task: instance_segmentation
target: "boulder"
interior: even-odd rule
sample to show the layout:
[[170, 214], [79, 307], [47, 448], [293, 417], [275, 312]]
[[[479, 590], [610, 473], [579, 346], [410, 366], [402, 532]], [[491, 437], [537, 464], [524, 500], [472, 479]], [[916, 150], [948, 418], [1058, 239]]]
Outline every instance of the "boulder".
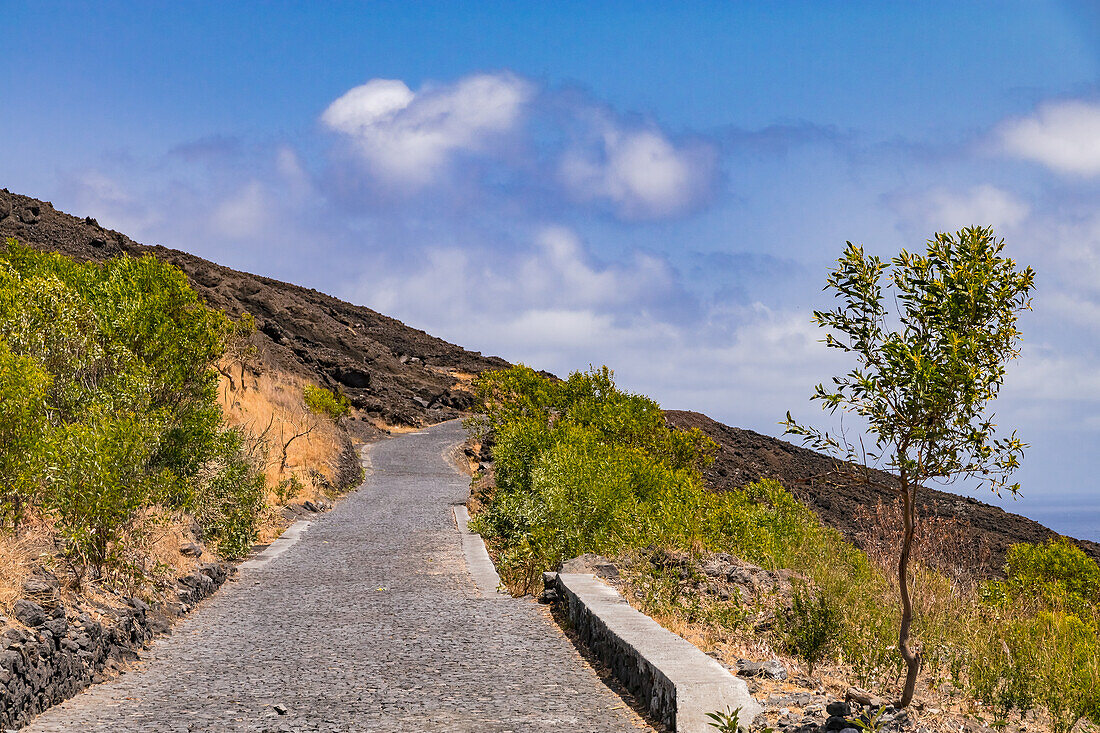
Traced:
[[181, 544], [179, 551], [182, 555], [192, 557], [201, 557], [205, 549], [203, 544], [199, 542], [189, 542]]
[[772, 679], [779, 680], [786, 679], [787, 673], [786, 669], [782, 663], [777, 659], [773, 659], [762, 662], [740, 659], [737, 662], [739, 676], [748, 677], [766, 677]]
[[47, 615], [44, 609], [36, 603], [20, 598], [13, 605], [13, 614], [18, 621], [28, 627], [36, 627], [42, 625], [47, 619]]
[[27, 224], [37, 223], [39, 221], [41, 208], [37, 205], [32, 204], [23, 208], [19, 216], [20, 221]]
[[617, 567], [605, 558], [593, 553], [587, 553], [563, 562], [559, 572], [566, 573], [579, 573], [594, 574], [605, 579], [617, 579], [620, 575]]

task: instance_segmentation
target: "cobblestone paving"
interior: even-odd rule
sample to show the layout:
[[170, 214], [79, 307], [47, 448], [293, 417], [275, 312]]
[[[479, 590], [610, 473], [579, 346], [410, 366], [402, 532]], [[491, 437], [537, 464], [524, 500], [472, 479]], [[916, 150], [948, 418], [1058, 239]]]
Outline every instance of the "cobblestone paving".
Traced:
[[374, 445], [369, 452], [373, 467], [364, 486], [317, 519], [299, 541], [264, 567], [247, 569], [145, 653], [139, 667], [113, 681], [101, 684], [42, 714], [27, 730], [42, 733], [57, 731], [465, 731], [562, 731], [567, 733], [648, 730], [584, 662], [541, 606], [526, 600], [481, 598], [467, 572], [450, 507], [466, 497], [468, 480], [445, 463], [441, 453], [462, 438], [459, 423], [453, 422]]

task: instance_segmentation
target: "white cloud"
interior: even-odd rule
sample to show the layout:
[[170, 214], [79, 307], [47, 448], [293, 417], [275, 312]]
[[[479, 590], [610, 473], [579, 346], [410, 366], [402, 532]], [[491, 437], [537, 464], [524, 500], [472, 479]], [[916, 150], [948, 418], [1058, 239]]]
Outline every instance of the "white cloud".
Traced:
[[1100, 175], [1100, 105], [1075, 100], [1042, 104], [1032, 116], [1007, 121], [999, 127], [998, 136], [1001, 145], [1008, 154], [1039, 163], [1059, 172], [1087, 176]]
[[262, 233], [269, 218], [270, 206], [267, 195], [261, 183], [255, 180], [248, 183], [231, 197], [216, 207], [211, 218], [212, 227], [219, 234], [235, 239], [256, 237]]
[[561, 181], [573, 196], [582, 201], [599, 201], [608, 203], [619, 216], [626, 219], [658, 219], [685, 213], [708, 194], [714, 176], [716, 155], [712, 147], [700, 142], [676, 146], [657, 129], [650, 127], [631, 129], [620, 125], [605, 115], [595, 115], [593, 119], [592, 138], [566, 152], [558, 168]]
[[[133, 238], [141, 238], [157, 227], [163, 220], [161, 214], [117, 179], [98, 170], [90, 169], [75, 174], [66, 181], [66, 186], [76, 205], [74, 213], [87, 213], [95, 217], [102, 225], [125, 233]], [[134, 185], [128, 179], [127, 185]]]
[[322, 115], [322, 121], [331, 128], [353, 136], [367, 133], [384, 121], [392, 121], [396, 114], [409, 106], [416, 95], [400, 80], [374, 79], [352, 89], [333, 102]]
[[562, 297], [568, 297], [568, 303], [585, 306], [596, 305], [634, 305], [651, 301], [653, 297], [668, 294], [674, 287], [675, 276], [665, 261], [637, 252], [626, 266], [602, 267], [592, 263], [577, 235], [567, 227], [549, 226], [538, 231], [535, 237], [536, 249], [520, 262], [518, 278], [523, 287], [524, 297], [530, 301], [545, 303], [563, 302]]
[[936, 188], [914, 195], [896, 199], [895, 206], [916, 228], [952, 232], [968, 226], [992, 226], [999, 233], [1020, 225], [1030, 214], [1031, 208], [1027, 203], [1012, 193], [991, 185], [985, 184], [962, 191], [954, 191], [944, 188]]
[[1049, 348], [1025, 346], [1018, 361], [1009, 366], [1006, 373], [1004, 392], [1007, 402], [1027, 407], [1032, 406], [1048, 419], [1067, 420], [1063, 412], [1067, 405], [1075, 410], [1090, 405], [1094, 408], [1100, 405], [1100, 371], [1096, 370], [1091, 361], [1078, 354], [1059, 353]]
[[506, 313], [513, 318], [520, 313], [541, 313], [547, 318], [592, 311], [618, 316], [660, 308], [662, 303], [682, 296], [674, 272], [664, 260], [638, 252], [625, 262], [610, 265], [594, 262], [580, 238], [571, 229], [561, 226], [545, 226], [532, 231], [528, 245], [511, 252], [481, 252], [476, 244], [424, 248], [409, 264], [375, 264], [361, 281], [351, 286], [350, 299], [396, 315], [446, 330], [468, 323], [471, 316], [488, 311]]
[[313, 192], [313, 187], [309, 176], [303, 166], [299, 156], [294, 149], [286, 145], [279, 145], [275, 152], [275, 168], [285, 186], [290, 197], [298, 201]]
[[[375, 79], [352, 89], [330, 104], [321, 116], [321, 123], [347, 140], [354, 155], [336, 158], [339, 172], [330, 182], [350, 200], [390, 204], [394, 199], [427, 189], [448, 194], [462, 206], [480, 192], [497, 199], [504, 190], [509, 201], [540, 208], [559, 198], [612, 213], [622, 220], [654, 220], [684, 215], [708, 198], [717, 174], [717, 147], [699, 138], [675, 142], [655, 124], [630, 121], [583, 94], [549, 91], [529, 80], [508, 72], [472, 75], [449, 84], [426, 85], [414, 93], [402, 80]], [[365, 170], [343, 169], [338, 165], [346, 160], [362, 162]]]
[[1042, 211], [1036, 213], [1013, 239], [1019, 241], [1021, 264], [1031, 265], [1037, 272], [1036, 312], [1041, 312], [1048, 308], [1048, 298], [1058, 308], [1065, 308], [1068, 303], [1075, 301], [1100, 302], [1100, 215], [1086, 202], [1082, 206]]
[[487, 151], [498, 137], [514, 130], [533, 91], [532, 85], [510, 73], [471, 75], [452, 84], [426, 88], [415, 94], [400, 80], [375, 79], [352, 89], [333, 102], [322, 115], [321, 121], [331, 129], [349, 137], [375, 174], [410, 189], [423, 187], [444, 174], [454, 155], [462, 151]]
[[566, 352], [576, 353], [582, 349], [595, 353], [631, 339], [634, 333], [632, 329], [616, 323], [613, 316], [590, 309], [563, 307], [559, 308], [535, 309], [518, 312], [505, 318], [495, 338], [508, 341], [510, 348], [537, 353], [556, 352], [560, 354]]
[[[568, 227], [548, 226], [532, 232], [526, 244], [492, 258], [471, 245], [430, 248], [406, 263], [372, 262], [357, 282], [344, 289], [343, 295], [446, 339], [564, 375], [569, 371], [606, 363], [616, 369], [623, 387], [647, 393], [671, 408], [700, 409], [730, 422], [772, 432], [786, 409], [805, 405], [815, 383], [843, 370], [833, 353], [824, 348], [808, 311], [790, 310], [775, 312], [761, 305], [689, 309], [689, 317], [667, 307], [692, 298], [681, 289], [680, 276], [664, 260], [643, 254], [629, 256], [619, 263], [595, 263], [582, 240]], [[817, 410], [804, 409], [804, 417], [815, 418]]]
[[1061, 290], [1041, 295], [1041, 305], [1044, 310], [1068, 323], [1095, 333], [1100, 333], [1100, 302], [1087, 296], [1079, 294], [1071, 294]]

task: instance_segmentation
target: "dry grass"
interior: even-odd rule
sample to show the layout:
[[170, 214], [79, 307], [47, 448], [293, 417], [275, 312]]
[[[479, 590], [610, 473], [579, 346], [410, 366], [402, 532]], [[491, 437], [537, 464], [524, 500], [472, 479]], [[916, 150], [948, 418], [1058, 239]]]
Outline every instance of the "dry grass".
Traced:
[[272, 506], [269, 506], [260, 518], [257, 528], [257, 533], [256, 542], [261, 545], [265, 545], [269, 544], [279, 537], [286, 529], [289, 525], [288, 521]]
[[14, 536], [4, 533], [0, 534], [0, 606], [6, 614], [10, 614], [12, 603], [22, 595], [22, 586], [24, 581], [31, 572], [33, 559], [36, 555], [44, 537], [40, 533], [31, 531]]
[[[934, 517], [921, 517], [917, 525], [911, 557], [914, 563], [942, 573], [957, 583], [972, 586], [980, 579], [989, 575], [992, 568], [992, 554], [987, 540], [963, 519]], [[876, 566], [889, 578], [896, 574], [897, 556], [902, 543], [903, 525], [900, 499], [887, 504], [879, 502], [873, 507], [860, 506], [855, 513], [856, 522], [863, 528], [856, 536], [856, 543]]]
[[451, 387], [452, 390], [464, 391], [474, 393], [475, 389], [473, 384], [478, 375], [473, 373], [461, 371], [452, 367], [429, 366], [428, 369], [437, 373], [449, 376], [456, 380], [456, 384]]
[[[768, 632], [750, 627], [731, 628], [718, 621], [714, 610], [724, 603], [698, 593], [689, 580], [681, 583], [662, 583], [649, 573], [637, 571], [637, 559], [619, 558], [616, 563], [624, 573], [620, 578], [609, 581], [634, 608], [648, 615], [661, 625], [727, 665], [734, 667], [739, 659], [762, 660], [778, 658], [790, 673], [787, 680], [753, 679], [750, 684], [757, 699], [762, 701], [773, 695], [786, 696], [797, 693], [825, 694], [834, 699], [844, 699], [846, 690], [856, 682], [851, 667], [833, 660], [816, 665], [812, 677], [803, 661], [785, 652], [781, 646], [771, 643]], [[973, 733], [985, 729], [977, 721], [990, 722], [993, 717], [988, 710], [942, 677], [927, 675], [921, 677], [918, 698], [909, 713], [922, 730], [938, 733]], [[963, 612], [966, 602], [956, 594], [954, 598], [941, 596], [930, 590], [925, 596], [925, 612], [935, 617], [934, 625], [942, 625], [949, 616], [961, 627], [969, 627], [972, 621]], [[1006, 733], [1051, 733], [1046, 715], [1037, 710], [1024, 718], [1016, 717], [1005, 726]], [[803, 714], [803, 709], [787, 705], [796, 718]], [[890, 689], [876, 688], [876, 692], [889, 697]], [[772, 724], [776, 723], [774, 707], [769, 712]]]
[[174, 578], [191, 572], [199, 562], [208, 562], [218, 559], [213, 547], [206, 547], [200, 560], [180, 554], [181, 545], [195, 541], [191, 518], [182, 512], [156, 507], [151, 507], [143, 511], [125, 543], [130, 550], [133, 562], [142, 564], [143, 568], [150, 578], [168, 577]]
[[[219, 387], [219, 400], [228, 424], [243, 429], [250, 440], [254, 453], [263, 463], [268, 485], [268, 504], [273, 507], [294, 501], [315, 500], [324, 495], [325, 483], [332, 480], [343, 443], [341, 432], [332, 421], [309, 411], [303, 400], [303, 389], [309, 382], [291, 374], [271, 371], [255, 374], [248, 371], [233, 369], [232, 377], [227, 375], [228, 369], [223, 371]], [[293, 477], [301, 486], [287, 484]], [[273, 521], [269, 516], [265, 526]]]
[[[293, 502], [316, 501], [327, 496], [326, 487], [333, 479], [337, 462], [343, 447], [343, 434], [330, 419], [310, 412], [304, 403], [303, 390], [310, 382], [291, 374], [272, 370], [257, 373], [235, 366], [223, 369], [219, 387], [219, 399], [227, 424], [244, 430], [254, 456], [263, 465], [268, 489], [266, 499], [267, 509], [259, 519], [257, 542], [264, 545], [277, 538], [286, 528], [287, 522], [277, 508]], [[405, 432], [417, 429], [389, 426], [390, 432]]]

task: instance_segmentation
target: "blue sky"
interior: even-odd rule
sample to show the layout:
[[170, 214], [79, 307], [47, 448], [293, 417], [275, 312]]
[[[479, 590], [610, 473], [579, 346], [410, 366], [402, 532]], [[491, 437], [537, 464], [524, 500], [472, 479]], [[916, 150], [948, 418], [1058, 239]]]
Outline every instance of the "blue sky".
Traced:
[[70, 213], [89, 215], [142, 241], [184, 249], [232, 266], [308, 285], [369, 306], [457, 343], [561, 373], [607, 362], [625, 387], [650, 394], [669, 407], [701, 410], [728, 423], [774, 434], [785, 411], [827, 425], [808, 400], [813, 384], [848, 366], [820, 346], [809, 312], [828, 303], [821, 291], [826, 269], [851, 239], [887, 257], [902, 247], [919, 248], [933, 232], [973, 224], [993, 225], [1019, 261], [1039, 271], [1034, 312], [1023, 317], [1024, 349], [996, 406], [999, 422], [1032, 443], [1019, 475], [1026, 496], [1010, 506], [1068, 533], [1100, 539], [1100, 368], [1100, 14], [1089, 2], [861, 3], [91, 3], [7, 2], [2, 6], [8, 33], [0, 69], [0, 187], [46, 199]]

